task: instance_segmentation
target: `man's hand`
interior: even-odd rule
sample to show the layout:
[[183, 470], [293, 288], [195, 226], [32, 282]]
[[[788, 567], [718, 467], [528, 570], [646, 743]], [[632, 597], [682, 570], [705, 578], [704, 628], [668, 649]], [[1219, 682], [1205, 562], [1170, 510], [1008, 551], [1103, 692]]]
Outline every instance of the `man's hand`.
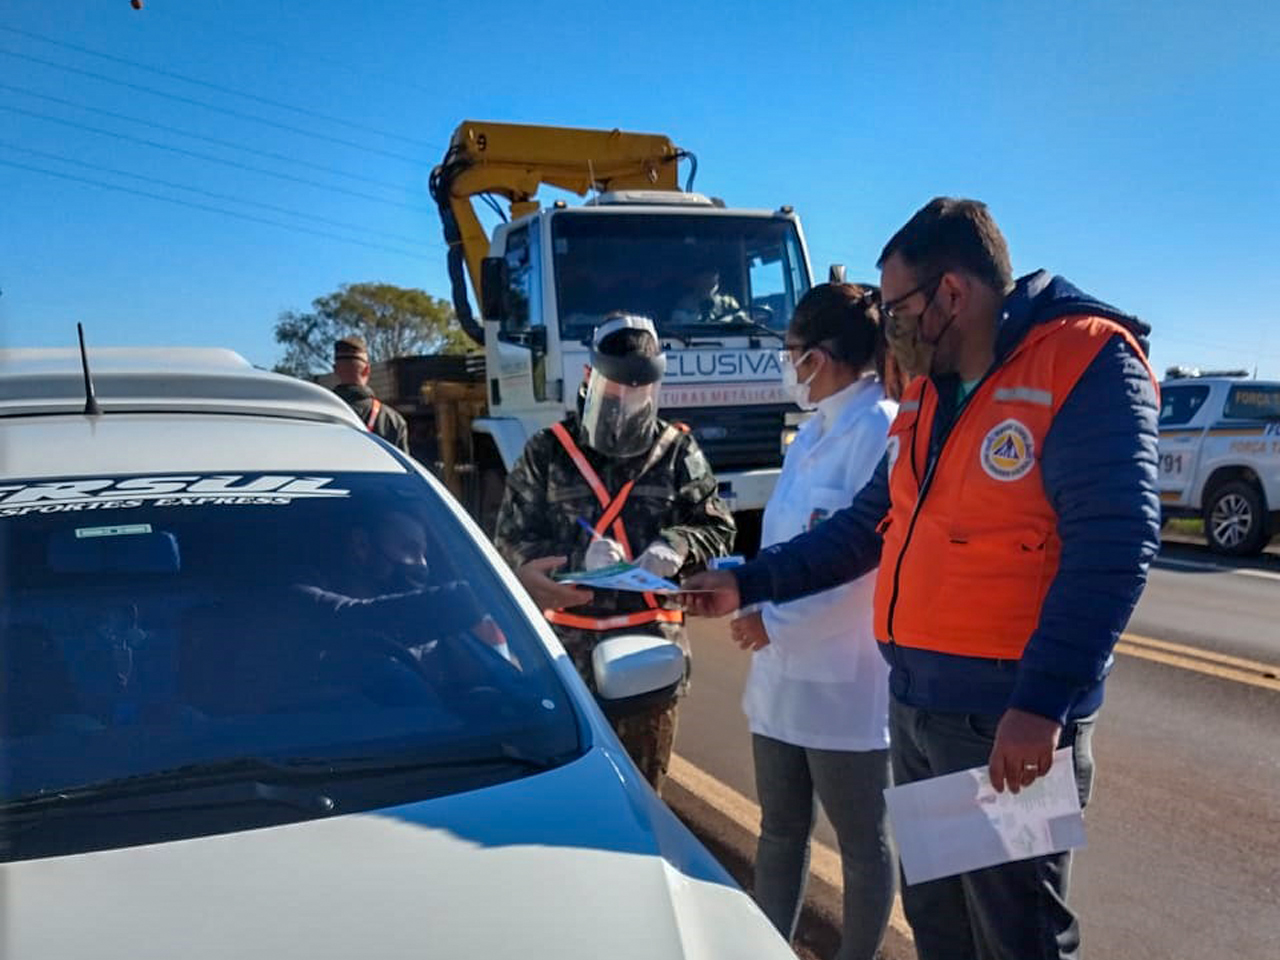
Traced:
[[592, 591], [578, 585], [559, 583], [551, 579], [551, 572], [567, 563], [567, 557], [560, 556], [541, 558], [527, 562], [517, 569], [516, 576], [537, 605], [542, 609], [558, 610], [583, 605], [594, 599]]
[[996, 791], [1001, 793], [1006, 786], [1015, 794], [1049, 772], [1062, 727], [1057, 721], [1011, 707], [1005, 712], [998, 725], [989, 765], [989, 777]]
[[676, 575], [683, 564], [683, 560], [679, 552], [664, 540], [659, 539], [650, 544], [646, 549], [636, 560], [637, 565], [655, 576], [669, 578]]
[[713, 617], [722, 617], [738, 609], [741, 603], [737, 580], [731, 571], [722, 570], [699, 573], [682, 581], [682, 586], [690, 590], [707, 591], [712, 592], [682, 593], [678, 595], [679, 601], [685, 610], [694, 616]]
[[733, 640], [742, 650], [757, 651], [769, 645], [770, 641], [760, 611], [755, 611], [749, 614], [732, 620], [730, 624], [730, 632]]
[[626, 561], [626, 555], [619, 543], [609, 538], [599, 537], [590, 544], [584, 556], [584, 570], [592, 571]]

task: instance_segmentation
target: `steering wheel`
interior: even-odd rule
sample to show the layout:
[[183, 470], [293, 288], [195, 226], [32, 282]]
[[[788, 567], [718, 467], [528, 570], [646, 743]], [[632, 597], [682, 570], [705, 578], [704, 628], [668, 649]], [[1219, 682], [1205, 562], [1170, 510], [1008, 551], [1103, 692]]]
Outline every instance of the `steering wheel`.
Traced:
[[752, 304], [749, 309], [749, 316], [754, 322], [770, 325], [775, 315], [773, 308], [766, 304]]

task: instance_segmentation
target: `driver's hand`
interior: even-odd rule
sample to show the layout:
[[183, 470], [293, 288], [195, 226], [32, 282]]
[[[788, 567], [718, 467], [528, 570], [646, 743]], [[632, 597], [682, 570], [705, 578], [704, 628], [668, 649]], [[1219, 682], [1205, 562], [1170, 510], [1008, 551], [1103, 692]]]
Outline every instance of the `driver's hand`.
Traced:
[[593, 600], [593, 593], [590, 589], [572, 584], [559, 583], [550, 578], [551, 572], [567, 564], [567, 558], [563, 556], [541, 558], [527, 562], [516, 570], [516, 575], [536, 604], [542, 609], [558, 610], [583, 605]]

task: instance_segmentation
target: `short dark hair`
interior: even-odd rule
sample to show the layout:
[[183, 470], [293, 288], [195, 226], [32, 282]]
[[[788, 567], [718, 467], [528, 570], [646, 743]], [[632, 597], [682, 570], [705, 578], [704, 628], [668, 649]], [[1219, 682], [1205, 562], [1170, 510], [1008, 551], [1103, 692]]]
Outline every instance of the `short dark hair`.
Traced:
[[932, 278], [950, 270], [964, 270], [1002, 295], [1013, 287], [1012, 270], [1006, 241], [985, 204], [975, 200], [937, 197], [920, 209], [886, 244], [877, 262], [877, 268], [896, 253], [921, 278]]
[[812, 287], [797, 304], [788, 331], [807, 346], [820, 346], [836, 359], [861, 372], [877, 357], [877, 345], [881, 338], [878, 289], [873, 286], [848, 283], [826, 283]]
[[[659, 344], [649, 332], [634, 328], [625, 328], [615, 331], [602, 338], [596, 348], [600, 355], [617, 357], [636, 356], [647, 358], [657, 357], [661, 351]], [[611, 314], [608, 319], [622, 314]]]

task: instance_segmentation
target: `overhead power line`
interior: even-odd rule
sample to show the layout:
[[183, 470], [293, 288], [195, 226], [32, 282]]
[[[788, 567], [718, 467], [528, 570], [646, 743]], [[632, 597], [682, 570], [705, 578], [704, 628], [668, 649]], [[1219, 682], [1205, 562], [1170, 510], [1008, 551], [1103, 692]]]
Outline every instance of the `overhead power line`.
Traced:
[[225, 209], [207, 204], [179, 199], [89, 178], [73, 175], [19, 162], [0, 159], [0, 165], [19, 169], [100, 188], [214, 213], [233, 218], [271, 226], [290, 231], [391, 253], [421, 261], [423, 257], [422, 253], [398, 248], [383, 244], [340, 235]]
[[181, 129], [170, 125], [133, 116], [46, 94], [27, 88], [0, 83], [0, 89], [79, 110], [160, 130], [179, 136], [201, 141], [250, 155], [289, 163], [359, 182], [395, 190], [402, 190], [404, 185], [368, 177], [287, 155], [245, 146], [239, 143]]
[[319, 189], [418, 212], [432, 212], [430, 207], [409, 204], [362, 192], [271, 170], [253, 165], [194, 151], [85, 124], [0, 103], [0, 110], [11, 112], [58, 124], [172, 153], [251, 172]]
[[178, 102], [275, 128], [299, 135], [420, 166], [427, 165], [428, 160], [378, 148], [359, 142], [316, 132], [249, 113], [213, 104], [193, 98], [171, 93], [144, 85], [118, 79], [107, 75], [0, 48], [1, 55], [41, 65]]
[[9, 26], [0, 25], [0, 30], [104, 60], [201, 87], [314, 118], [344, 125], [359, 130], [442, 153], [444, 149], [424, 141], [294, 104], [281, 101], [225, 85], [201, 79], [65, 41], [32, 31]]
[[306, 61], [360, 76], [365, 82], [371, 79], [400, 90], [410, 89], [420, 91], [431, 97], [438, 97], [441, 88], [423, 83], [404, 75], [395, 75], [377, 68], [366, 60], [355, 64], [349, 59], [325, 54], [313, 49], [302, 49], [294, 42], [282, 43], [278, 38], [230, 27], [227, 15], [216, 18], [196, 15], [191, 12], [191, 4], [180, 6], [168, 5], [156, 11], [157, 16], [166, 15], [253, 44], [281, 52], [297, 61]]
[[361, 232], [395, 241], [443, 248], [443, 244], [427, 244], [420, 238], [390, 233], [257, 200], [248, 200], [228, 194], [223, 194], [184, 184], [103, 165], [87, 162], [63, 155], [37, 150], [1, 140], [0, 147], [32, 156], [72, 165], [87, 169], [192, 193], [217, 200], [230, 202], [325, 224], [330, 226]]

